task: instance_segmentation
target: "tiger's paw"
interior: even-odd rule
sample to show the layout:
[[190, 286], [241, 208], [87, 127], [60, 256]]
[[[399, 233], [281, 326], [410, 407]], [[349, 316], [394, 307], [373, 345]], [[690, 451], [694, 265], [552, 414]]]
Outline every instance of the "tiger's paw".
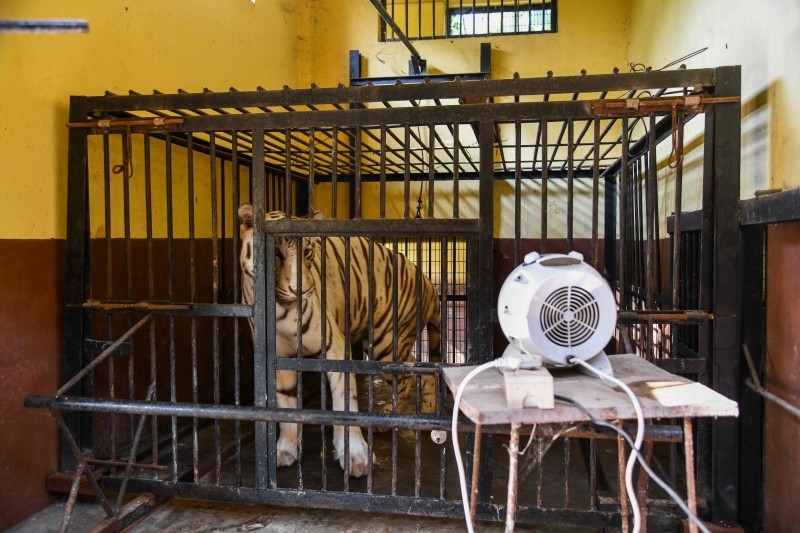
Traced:
[[277, 446], [277, 467], [292, 466], [297, 460], [298, 455], [297, 452], [297, 441], [291, 442], [279, 438]]
[[[359, 478], [364, 476], [369, 472], [368, 453], [368, 444], [361, 438], [355, 438], [352, 434], [350, 438], [349, 461], [349, 476]], [[334, 456], [339, 462], [342, 469], [346, 471], [345, 464], [345, 455], [343, 449], [343, 443], [335, 442]], [[375, 457], [373, 453], [373, 465], [375, 461]]]

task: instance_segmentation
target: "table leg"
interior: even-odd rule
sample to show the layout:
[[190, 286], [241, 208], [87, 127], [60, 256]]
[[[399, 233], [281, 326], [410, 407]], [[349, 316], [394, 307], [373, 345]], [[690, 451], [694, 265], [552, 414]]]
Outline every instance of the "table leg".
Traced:
[[[685, 457], [685, 463], [687, 490], [687, 503], [691, 512], [695, 515], [697, 514], [696, 493], [696, 487], [694, 463], [694, 447], [693, 438], [692, 419], [687, 417], [683, 419], [683, 433]], [[689, 520], [689, 529], [690, 533], [697, 533], [698, 529], [695, 521]]]
[[515, 520], [517, 500], [519, 441], [519, 435], [521, 424], [512, 422], [509, 447], [509, 471], [508, 482], [507, 511], [505, 533], [513, 533], [515, 525]]
[[470, 513], [472, 521], [474, 524], [476, 513], [479, 484], [480, 464], [481, 446], [482, 428], [482, 424], [476, 424], [476, 428], [474, 437], [473, 456], [473, 463], [471, 489], [470, 500]]
[[[628, 507], [625, 474], [626, 462], [625, 445], [626, 443], [624, 438], [619, 434], [617, 435], [618, 451], [618, 487], [622, 528], [623, 533], [628, 533], [629, 529], [628, 516]], [[622, 426], [622, 422], [618, 420], [617, 425]]]

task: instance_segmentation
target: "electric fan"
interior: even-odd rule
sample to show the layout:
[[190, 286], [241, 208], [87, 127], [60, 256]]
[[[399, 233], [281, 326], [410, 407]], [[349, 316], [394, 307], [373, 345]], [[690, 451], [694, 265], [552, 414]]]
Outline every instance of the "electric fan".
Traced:
[[[517, 358], [525, 362], [515, 367], [536, 367], [539, 357], [544, 367], [570, 366], [568, 361], [574, 357], [609, 375], [614, 374], [604, 349], [614, 333], [617, 315], [615, 298], [608, 284], [596, 270], [584, 262], [582, 254], [573, 251], [568, 254], [543, 254], [532, 252], [525, 256], [524, 263], [515, 268], [505, 281], [499, 293], [497, 309], [500, 325], [510, 344], [503, 355], [509, 362]], [[522, 389], [531, 389], [524, 383], [531, 383], [532, 376], [506, 373], [506, 391], [509, 404], [518, 404], [531, 396]], [[542, 381], [548, 381], [552, 389], [552, 378], [543, 367], [537, 373]], [[535, 400], [539, 407], [552, 407], [551, 401]], [[540, 392], [540, 397], [547, 397], [545, 389]]]

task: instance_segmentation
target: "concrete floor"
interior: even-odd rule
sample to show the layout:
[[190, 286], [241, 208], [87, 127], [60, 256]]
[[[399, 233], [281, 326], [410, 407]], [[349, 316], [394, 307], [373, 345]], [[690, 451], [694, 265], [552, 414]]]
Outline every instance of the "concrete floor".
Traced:
[[[418, 532], [459, 533], [466, 531], [465, 523], [460, 520], [360, 513], [337, 511], [270, 507], [255, 505], [218, 503], [174, 499], [168, 501], [127, 529], [125, 533], [242, 533], [259, 532], [282, 533], [414, 533]], [[65, 507], [65, 503], [56, 503], [11, 529], [6, 533], [59, 533]], [[96, 530], [103, 525], [104, 513], [97, 503], [78, 503], [74, 509], [68, 532], [84, 533]], [[515, 531], [527, 533], [586, 533], [597, 531], [592, 529], [518, 525]], [[504, 524], [495, 522], [479, 522], [475, 528], [476, 532], [504, 532]]]

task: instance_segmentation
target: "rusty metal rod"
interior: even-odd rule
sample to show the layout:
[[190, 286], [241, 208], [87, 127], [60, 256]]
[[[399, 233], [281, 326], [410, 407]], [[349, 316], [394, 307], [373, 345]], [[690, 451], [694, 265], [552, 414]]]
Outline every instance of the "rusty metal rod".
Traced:
[[635, 311], [623, 311], [619, 312], [617, 317], [619, 322], [706, 322], [714, 319], [714, 315], [706, 311], [699, 310], [685, 311], [676, 311], [672, 312], [666, 311]]
[[748, 366], [752, 377], [745, 380], [745, 384], [753, 391], [776, 404], [795, 416], [800, 417], [800, 408], [792, 404], [763, 388], [757, 375], [748, 345], [744, 343], [743, 347]]
[[73, 455], [78, 463], [92, 488], [100, 502], [108, 517], [114, 516], [114, 511], [90, 469], [86, 469], [86, 464], [84, 456], [70, 431], [59, 410], [51, 409], [51, 414], [65, 438]]
[[[127, 461], [119, 461], [95, 459], [91, 459], [87, 458], [85, 461], [87, 464], [94, 465], [118, 467], [124, 467], [129, 464]], [[137, 463], [130, 463], [132, 468], [139, 469], [146, 469], [164, 471], [168, 470], [167, 465], [151, 464]]]
[[139, 329], [151, 319], [153, 315], [147, 315], [138, 322], [124, 334], [120, 338], [115, 341], [99, 355], [95, 358], [71, 379], [55, 392], [55, 396], [60, 396], [67, 392], [98, 365], [102, 362], [118, 348]]

